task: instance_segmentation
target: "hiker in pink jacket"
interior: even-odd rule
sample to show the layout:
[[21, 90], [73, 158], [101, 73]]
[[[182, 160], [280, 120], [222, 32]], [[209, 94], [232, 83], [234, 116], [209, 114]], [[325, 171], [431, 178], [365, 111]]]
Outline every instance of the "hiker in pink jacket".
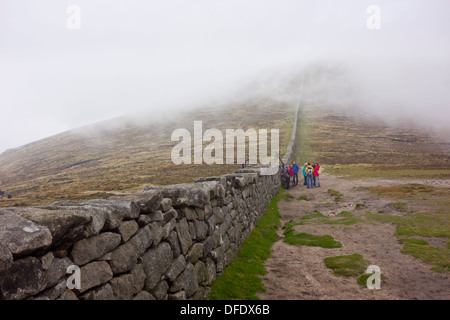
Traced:
[[290, 165], [289, 168], [290, 182], [290, 186], [293, 186], [294, 173], [292, 165]]
[[314, 169], [315, 186], [316, 187], [320, 187], [320, 185], [319, 174], [320, 166], [317, 162], [316, 165]]

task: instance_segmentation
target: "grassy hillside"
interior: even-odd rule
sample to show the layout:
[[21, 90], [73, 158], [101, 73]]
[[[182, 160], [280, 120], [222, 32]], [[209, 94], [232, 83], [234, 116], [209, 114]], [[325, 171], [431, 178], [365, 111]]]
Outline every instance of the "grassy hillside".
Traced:
[[306, 102], [300, 113], [300, 129], [298, 133], [302, 152], [298, 153], [297, 158], [301, 163], [307, 162], [319, 162], [330, 173], [351, 177], [425, 178], [441, 178], [446, 179], [450, 178], [450, 136], [415, 126], [409, 126], [405, 124], [388, 124], [379, 119], [368, 120], [346, 112], [332, 109]]
[[[105, 197], [114, 194], [140, 188], [144, 185], [168, 185], [178, 183], [191, 182], [200, 177], [220, 175], [232, 172], [241, 165], [183, 165], [174, 165], [171, 160], [171, 150], [178, 142], [171, 142], [171, 133], [178, 128], [185, 128], [193, 135], [194, 120], [203, 120], [203, 131], [212, 128], [220, 129], [225, 137], [225, 129], [280, 129], [280, 154], [285, 152], [291, 134], [299, 88], [295, 81], [286, 91], [285, 96], [270, 96], [258, 99], [251, 98], [237, 102], [172, 115], [169, 120], [160, 121], [140, 119], [139, 124], [129, 119], [117, 119], [59, 134], [4, 153], [0, 155], [0, 189], [5, 190], [13, 195], [13, 199], [0, 199], [0, 206], [22, 206], [48, 204], [56, 200], [69, 199], [76, 200]], [[205, 142], [203, 147], [209, 144]]]

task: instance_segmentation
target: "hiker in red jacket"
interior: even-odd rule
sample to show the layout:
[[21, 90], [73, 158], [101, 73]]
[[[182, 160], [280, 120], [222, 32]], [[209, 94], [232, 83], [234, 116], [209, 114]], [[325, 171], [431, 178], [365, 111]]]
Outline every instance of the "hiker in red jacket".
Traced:
[[316, 187], [320, 187], [320, 185], [319, 174], [320, 166], [317, 162], [316, 165], [314, 169], [315, 186]]
[[290, 165], [289, 168], [290, 181], [290, 185], [293, 186], [294, 173], [292, 165]]

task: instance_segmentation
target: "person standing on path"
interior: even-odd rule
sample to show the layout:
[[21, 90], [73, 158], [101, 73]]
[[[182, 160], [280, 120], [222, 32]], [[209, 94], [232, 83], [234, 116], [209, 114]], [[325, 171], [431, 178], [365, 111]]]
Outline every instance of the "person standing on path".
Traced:
[[293, 162], [293, 166], [294, 178], [293, 185], [298, 185], [298, 174], [299, 168], [295, 161]]
[[313, 169], [313, 186], [315, 186], [315, 181], [314, 170], [316, 166], [316, 163], [312, 163], [312, 165], [311, 165]]
[[304, 185], [307, 185], [307, 178], [306, 169], [308, 165], [308, 163], [305, 163], [303, 167], [302, 168], [302, 173], [304, 177]]
[[289, 168], [286, 164], [285, 169], [283, 175], [285, 181], [286, 189], [290, 189], [290, 177]]
[[313, 167], [312, 167], [309, 162], [307, 168], [306, 166], [307, 183], [307, 188], [314, 188], [314, 182], [313, 178], [314, 174]]
[[290, 182], [290, 186], [294, 186], [294, 174], [293, 167], [291, 164], [289, 167]]
[[319, 177], [320, 173], [319, 175], [320, 166], [317, 162], [316, 165], [314, 169], [314, 173], [315, 187], [320, 187], [320, 181]]

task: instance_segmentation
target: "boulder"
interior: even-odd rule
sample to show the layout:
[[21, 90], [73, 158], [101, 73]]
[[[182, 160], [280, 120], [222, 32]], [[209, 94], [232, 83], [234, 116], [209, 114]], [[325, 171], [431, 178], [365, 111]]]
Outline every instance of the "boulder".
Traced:
[[172, 200], [169, 198], [166, 198], [162, 199], [159, 209], [164, 212], [166, 212], [172, 209]]
[[176, 231], [171, 231], [169, 234], [169, 235], [166, 240], [170, 245], [173, 253], [173, 257], [176, 258], [181, 252], [180, 244], [179, 243], [178, 236]]
[[183, 255], [180, 255], [172, 261], [172, 263], [166, 272], [166, 277], [172, 282], [183, 272], [186, 266], [186, 261]]
[[101, 257], [108, 252], [116, 248], [120, 244], [121, 240], [121, 236], [117, 233], [105, 232], [95, 236], [81, 240], [75, 243], [71, 252], [72, 259], [75, 264], [79, 266], [83, 265], [89, 262]]
[[115, 249], [111, 253], [111, 257], [109, 261], [110, 267], [114, 274], [118, 274], [126, 272], [131, 270], [135, 266], [137, 262], [138, 256], [134, 247], [129, 241]]
[[155, 212], [160, 206], [163, 199], [163, 197], [162, 193], [159, 189], [155, 189], [146, 191], [143, 188], [143, 191], [136, 196], [135, 195], [136, 203], [140, 209], [141, 214], [149, 214]]
[[36, 294], [42, 291], [46, 288], [47, 284], [45, 273], [42, 267], [42, 263], [38, 258], [32, 257], [29, 257], [15, 261], [13, 265], [7, 270], [7, 274], [0, 274], [0, 299], [15, 300], [20, 300]]
[[73, 291], [67, 289], [63, 291], [63, 293], [55, 300], [69, 300], [67, 301], [79, 300]]
[[93, 199], [80, 203], [80, 205], [85, 206], [85, 205], [90, 206], [90, 205], [105, 209], [106, 209], [106, 219], [105, 223], [104, 230], [108, 230], [115, 229], [119, 226], [123, 219], [134, 219], [138, 217], [140, 212], [139, 208], [135, 202], [127, 200], [109, 199]]
[[216, 229], [211, 236], [208, 237], [204, 242], [204, 256], [206, 256], [214, 249], [220, 245], [221, 239], [220, 230], [218, 229]]
[[137, 233], [127, 242], [131, 243], [134, 246], [137, 256], [141, 256], [152, 244], [154, 239], [154, 235], [149, 225], [148, 225], [143, 228], [139, 229]]
[[49, 207], [21, 208], [15, 208], [14, 210], [18, 215], [39, 225], [44, 226], [50, 231], [52, 238], [52, 247], [65, 246], [69, 246], [74, 242], [98, 234], [102, 229], [105, 223], [106, 217], [106, 211], [99, 208], [89, 206], [81, 207], [70, 207], [48, 206]]
[[168, 294], [168, 299], [171, 300], [186, 300], [186, 295], [184, 290], [182, 290], [177, 292]]
[[150, 216], [146, 214], [140, 214], [138, 218], [138, 223], [139, 227], [143, 227], [149, 224], [152, 220]]
[[191, 236], [189, 232], [189, 227], [186, 218], [182, 218], [175, 227], [176, 232], [178, 236], [180, 247], [183, 254], [186, 254], [188, 249], [189, 249], [192, 244], [192, 241]]
[[173, 219], [168, 222], [165, 224], [164, 224], [162, 228], [163, 232], [163, 239], [164, 239], [168, 238], [170, 234], [174, 229], [177, 223], [174, 217]]
[[112, 270], [114, 274], [118, 274], [130, 271], [136, 264], [138, 259], [151, 245], [153, 241], [153, 235], [151, 231], [148, 225], [141, 229], [126, 243], [118, 247], [111, 252], [111, 257], [109, 261]]
[[162, 279], [151, 292], [152, 295], [158, 300], [167, 300], [168, 298], [167, 294], [169, 287], [168, 283]]
[[174, 209], [173, 208], [168, 211], [163, 213], [164, 217], [164, 222], [169, 222], [170, 220], [178, 218], [178, 212]]
[[207, 258], [206, 260], [207, 278], [206, 284], [209, 285], [211, 285], [215, 280], [217, 275], [216, 266], [214, 262], [211, 258]]
[[67, 287], [66, 280], [64, 279], [62, 280], [61, 280], [54, 286], [41, 293], [33, 298], [36, 300], [54, 300], [58, 298], [66, 289]]
[[171, 294], [184, 289], [185, 294], [186, 298], [191, 297], [198, 289], [198, 282], [197, 273], [192, 263], [188, 263], [185, 269], [177, 278], [172, 284], [169, 290]]
[[195, 271], [196, 271], [198, 282], [199, 284], [206, 285], [208, 284], [209, 274], [208, 276], [208, 271], [204, 262], [202, 261], [197, 261], [194, 266]]
[[187, 220], [190, 221], [198, 219], [198, 217], [197, 213], [195, 209], [195, 207], [186, 207], [179, 210], [182, 212], [182, 216], [186, 217]]
[[82, 293], [90, 289], [103, 284], [107, 282], [113, 278], [113, 273], [108, 263], [104, 261], [96, 261], [88, 264], [80, 268], [81, 289], [78, 290]]
[[193, 264], [189, 263], [189, 265], [188, 263], [184, 272], [186, 274], [185, 279], [185, 283], [184, 287], [186, 295], [187, 299], [188, 298], [195, 294], [199, 287], [197, 273]]
[[196, 230], [193, 222], [188, 222], [188, 230], [191, 238], [195, 243], [196, 235]]
[[196, 232], [196, 237], [197, 241], [205, 239], [208, 233], [208, 226], [206, 222], [197, 220], [193, 222]]
[[153, 246], [155, 246], [160, 243], [165, 234], [165, 233], [160, 223], [158, 222], [153, 222], [148, 225], [153, 235]]
[[146, 275], [144, 270], [144, 266], [142, 263], [138, 264], [132, 269], [131, 274], [133, 277], [133, 291], [135, 294], [139, 292], [144, 288]]
[[155, 297], [154, 297], [148, 292], [144, 290], [142, 291], [141, 291], [132, 299], [135, 300], [155, 300]]
[[[37, 250], [46, 248], [50, 246], [52, 242], [52, 236], [48, 228], [45, 227], [28, 220], [9, 210], [3, 209], [0, 212], [0, 243], [6, 246], [12, 256], [16, 258], [29, 254]], [[3, 260], [3, 266], [8, 265], [9, 255], [4, 248], [0, 250], [1, 255], [0, 262], [0, 268]]]
[[193, 263], [202, 258], [203, 258], [204, 252], [204, 247], [203, 243], [196, 243], [192, 245], [187, 254], [187, 260], [189, 263]]
[[66, 276], [67, 272], [67, 268], [72, 265], [73, 265], [73, 263], [68, 257], [60, 259], [61, 258], [54, 258], [49, 265], [48, 268], [44, 268], [45, 272], [46, 281], [47, 283], [46, 288], [49, 288], [58, 284], [60, 280], [64, 278]]
[[202, 208], [205, 204], [210, 202], [211, 191], [214, 195], [216, 186], [218, 182], [216, 181], [207, 181], [205, 182], [200, 182], [181, 184], [171, 186], [162, 188], [161, 189], [164, 198], [170, 198], [172, 202], [172, 206], [176, 208], [181, 208], [190, 206]]
[[115, 300], [115, 298], [112, 287], [109, 283], [106, 284], [98, 288], [89, 291], [80, 297], [80, 300]]
[[144, 267], [144, 271], [146, 275], [145, 285], [145, 289], [150, 292], [157, 285], [161, 279], [161, 276], [165, 274], [172, 262], [172, 253], [170, 245], [166, 242], [162, 242], [156, 247], [148, 250], [142, 257]]
[[118, 277], [114, 277], [109, 283], [110, 283], [114, 294], [115, 299], [122, 300], [131, 300], [136, 292], [134, 292], [134, 279], [133, 275], [129, 274], [125, 274]]
[[0, 273], [3, 271], [8, 269], [13, 263], [13, 257], [7, 246], [6, 246], [0, 242]]
[[127, 221], [123, 221], [120, 225], [118, 229], [118, 231], [120, 234], [122, 239], [122, 243], [124, 243], [128, 241], [139, 229], [139, 227], [138, 223], [134, 220], [131, 220]]

